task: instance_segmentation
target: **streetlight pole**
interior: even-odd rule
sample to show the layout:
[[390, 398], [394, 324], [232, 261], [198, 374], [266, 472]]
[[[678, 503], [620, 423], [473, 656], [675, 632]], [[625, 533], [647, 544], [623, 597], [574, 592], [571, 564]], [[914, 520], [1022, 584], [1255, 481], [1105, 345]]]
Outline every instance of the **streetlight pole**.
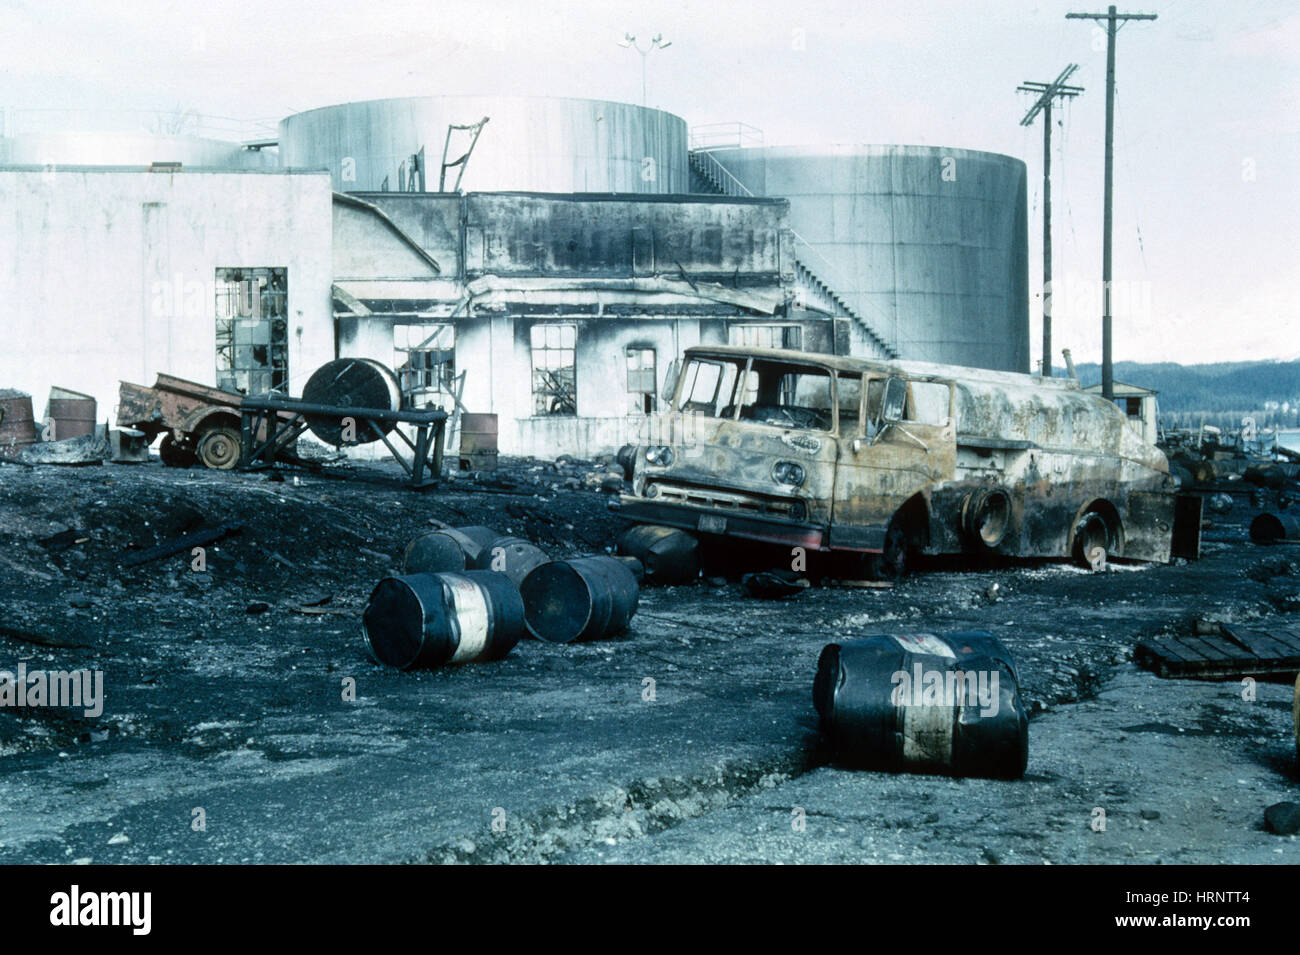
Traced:
[[621, 47], [633, 49], [640, 54], [642, 67], [642, 102], [643, 108], [647, 106], [647, 67], [646, 62], [649, 53], [656, 49], [664, 49], [671, 46], [671, 41], [664, 41], [660, 33], [651, 38], [647, 47], [643, 49], [636, 43], [636, 36], [626, 32], [624, 39], [618, 42]]

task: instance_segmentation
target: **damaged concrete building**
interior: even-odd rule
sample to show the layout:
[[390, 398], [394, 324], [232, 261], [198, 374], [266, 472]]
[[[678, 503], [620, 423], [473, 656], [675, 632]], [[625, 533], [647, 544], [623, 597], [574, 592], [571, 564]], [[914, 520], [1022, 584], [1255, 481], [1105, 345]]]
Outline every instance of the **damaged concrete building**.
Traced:
[[[277, 131], [215, 152], [209, 138], [83, 135], [7, 141], [0, 152], [30, 165], [0, 167], [6, 229], [0, 235], [0, 290], [18, 309], [10, 347], [0, 353], [0, 383], [32, 392], [38, 412], [50, 385], [71, 385], [98, 398], [101, 421], [111, 417], [119, 378], [149, 383], [159, 371], [252, 394], [272, 390], [295, 396], [316, 367], [335, 357], [366, 357], [395, 369], [409, 405], [495, 414], [503, 454], [591, 456], [630, 442], [659, 403], [674, 359], [693, 344], [763, 345], [829, 353], [958, 361], [1006, 370], [1028, 370], [1024, 164], [1008, 157], [917, 147], [863, 147], [821, 185], [817, 162], [801, 164], [722, 136], [693, 136], [683, 119], [665, 111], [597, 100], [512, 97], [414, 97], [325, 107], [286, 118]], [[94, 155], [99, 136], [104, 166], [62, 166]]]
[[826, 316], [793, 308], [793, 267], [784, 200], [722, 200], [703, 197], [471, 193], [467, 195], [372, 193], [335, 197], [334, 298], [340, 355], [379, 359], [401, 370], [402, 389], [415, 404], [451, 407], [454, 393], [465, 408], [499, 415], [502, 451], [547, 457], [560, 452], [611, 451], [635, 438], [637, 420], [656, 411], [667, 367], [685, 346], [783, 340], [816, 351], [835, 351], [835, 323]]

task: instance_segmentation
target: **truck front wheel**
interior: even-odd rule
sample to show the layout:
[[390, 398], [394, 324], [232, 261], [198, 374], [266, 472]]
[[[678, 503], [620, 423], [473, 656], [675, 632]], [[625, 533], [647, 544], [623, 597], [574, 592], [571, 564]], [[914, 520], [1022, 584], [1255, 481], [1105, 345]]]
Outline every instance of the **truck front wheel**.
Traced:
[[184, 443], [178, 441], [169, 433], [163, 437], [159, 447], [159, 456], [164, 466], [180, 468], [188, 468], [196, 462], [196, 454], [193, 448]]

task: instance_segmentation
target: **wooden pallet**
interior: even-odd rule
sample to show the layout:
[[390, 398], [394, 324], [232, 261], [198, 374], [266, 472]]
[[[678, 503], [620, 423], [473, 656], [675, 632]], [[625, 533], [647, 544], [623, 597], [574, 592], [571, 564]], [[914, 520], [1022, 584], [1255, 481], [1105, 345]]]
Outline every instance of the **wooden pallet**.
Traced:
[[1300, 631], [1294, 628], [1273, 626], [1266, 630], [1224, 625], [1221, 634], [1169, 637], [1141, 641], [1136, 647], [1135, 658], [1138, 664], [1151, 670], [1161, 677], [1212, 679], [1252, 676], [1256, 677], [1291, 676], [1300, 670]]

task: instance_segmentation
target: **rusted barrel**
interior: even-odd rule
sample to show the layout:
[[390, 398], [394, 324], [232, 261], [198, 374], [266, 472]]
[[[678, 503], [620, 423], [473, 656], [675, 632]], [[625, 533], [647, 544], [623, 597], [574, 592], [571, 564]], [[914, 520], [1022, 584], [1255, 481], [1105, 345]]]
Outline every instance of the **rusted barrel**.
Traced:
[[422, 533], [409, 541], [404, 550], [403, 561], [404, 574], [423, 573], [456, 572], [472, 567], [486, 545], [502, 536], [498, 530], [481, 526], [467, 526], [456, 528], [443, 528]]
[[513, 648], [522, 635], [523, 607], [517, 588], [505, 575], [487, 571], [468, 571], [461, 573], [419, 574], [383, 578], [375, 587], [363, 615], [363, 635], [373, 656], [381, 663], [403, 669], [434, 668], [445, 665], [502, 658]]
[[821, 718], [823, 731], [838, 761], [848, 764], [895, 771], [937, 772], [960, 776], [1019, 778], [1026, 771], [1028, 748], [1028, 720], [1019, 696], [1015, 668], [1009, 653], [991, 633], [974, 631], [940, 635], [877, 635], [826, 645], [820, 656], [813, 689], [814, 704]]
[[53, 440], [59, 440], [93, 434], [96, 427], [96, 398], [59, 387], [52, 387], [48, 398], [48, 417], [52, 420]]
[[1258, 544], [1265, 544], [1283, 541], [1300, 541], [1300, 515], [1267, 512], [1258, 515], [1252, 520], [1249, 530], [1251, 540]]
[[[314, 372], [303, 387], [302, 399], [310, 403], [343, 407], [393, 411], [401, 410], [401, 392], [397, 376], [388, 368], [375, 360], [356, 358], [343, 358], [326, 363]], [[390, 432], [395, 425], [391, 422], [380, 422], [376, 428], [363, 421], [354, 421], [355, 430], [350, 442], [347, 426], [337, 418], [307, 415], [307, 420], [312, 432], [323, 441], [336, 446], [374, 442]]]
[[0, 456], [9, 457], [15, 456], [24, 448], [36, 442], [37, 435], [30, 394], [13, 389], [1, 389], [0, 394]]
[[540, 548], [528, 541], [514, 536], [502, 535], [486, 543], [470, 563], [472, 567], [482, 570], [491, 570], [506, 574], [517, 586], [521, 586], [527, 575], [535, 568], [549, 561], [549, 556]]
[[696, 579], [699, 569], [698, 539], [684, 530], [656, 525], [640, 525], [629, 528], [618, 538], [617, 549], [619, 554], [637, 558], [643, 565], [645, 582], [667, 586], [688, 583]]
[[498, 448], [498, 418], [497, 414], [465, 412], [460, 417], [460, 447], [459, 464], [463, 470], [495, 470], [497, 466]]
[[538, 639], [560, 643], [592, 640], [615, 635], [626, 629], [636, 610], [639, 594], [636, 577], [628, 564], [618, 558], [600, 556], [545, 563], [533, 569], [524, 580], [520, 590], [524, 605], [524, 619], [528, 632]]

